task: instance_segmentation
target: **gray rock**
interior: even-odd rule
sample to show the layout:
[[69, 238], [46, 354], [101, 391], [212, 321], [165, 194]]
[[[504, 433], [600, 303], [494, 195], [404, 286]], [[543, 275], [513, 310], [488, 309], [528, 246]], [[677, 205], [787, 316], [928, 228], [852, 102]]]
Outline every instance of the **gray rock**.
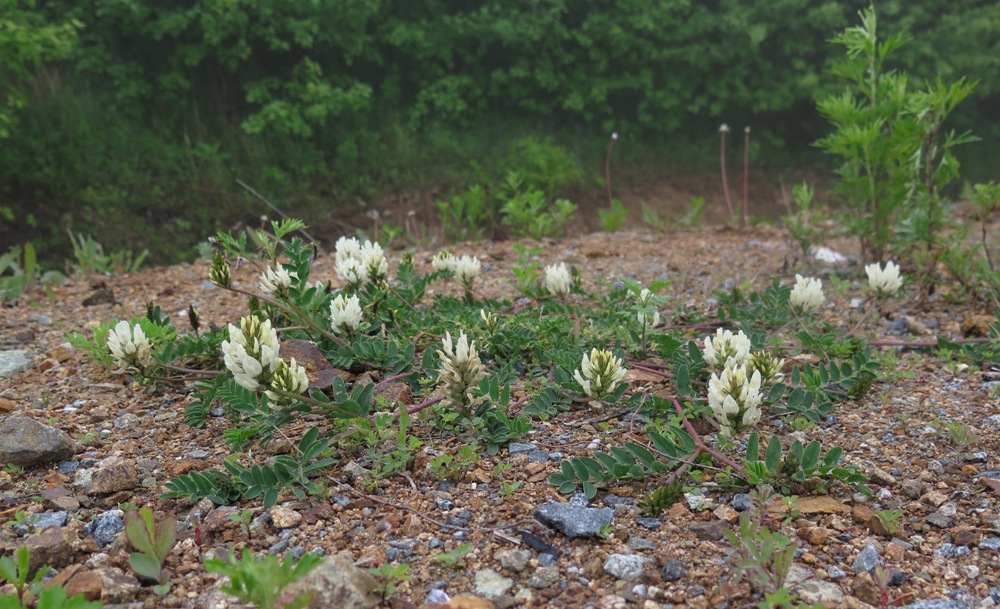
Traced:
[[935, 600], [920, 601], [916, 603], [904, 605], [902, 609], [972, 609], [971, 606], [963, 602], [947, 599], [933, 599]]
[[852, 568], [855, 573], [870, 572], [877, 564], [881, 564], [881, 560], [877, 549], [874, 545], [869, 544], [859, 553], [855, 559]]
[[442, 589], [438, 588], [432, 588], [429, 592], [424, 601], [425, 604], [434, 603], [447, 603], [451, 600], [449, 595]]
[[798, 594], [801, 599], [810, 605], [817, 605], [831, 607], [841, 606], [845, 595], [843, 589], [835, 583], [828, 581], [816, 580], [811, 570], [799, 565], [793, 564], [788, 573], [786, 584], [790, 590]]
[[994, 587], [989, 589], [989, 594], [990, 598], [994, 601], [994, 603], [1000, 604], [1000, 587]]
[[372, 609], [380, 605], [381, 597], [377, 591], [380, 585], [378, 580], [366, 571], [356, 568], [353, 559], [349, 553], [340, 553], [324, 559], [322, 563], [303, 577], [290, 584], [284, 591], [292, 597], [307, 592], [313, 592], [313, 598], [308, 607], [314, 609], [337, 607], [343, 609]]
[[949, 543], [945, 543], [933, 552], [943, 558], [960, 558], [971, 554], [971, 550], [966, 546], [959, 546]]
[[972, 476], [975, 478], [987, 478], [1000, 479], [1000, 470], [986, 470]]
[[927, 523], [943, 529], [950, 528], [953, 526], [954, 521], [953, 517], [939, 511], [930, 515], [926, 520]]
[[115, 419], [113, 424], [116, 429], [123, 430], [132, 430], [138, 428], [141, 423], [141, 419], [137, 415], [130, 413], [125, 413]]
[[568, 502], [571, 505], [581, 507], [587, 507], [590, 503], [588, 499], [584, 493], [580, 492], [575, 494], [571, 496]]
[[47, 512], [35, 515], [31, 523], [34, 528], [40, 529], [44, 529], [51, 526], [63, 526], [68, 519], [68, 512], [64, 511], [59, 511], [55, 512]]
[[510, 549], [501, 551], [496, 553], [495, 557], [499, 562], [502, 567], [511, 571], [519, 573], [525, 570], [531, 557], [531, 552], [527, 550]]
[[557, 583], [562, 579], [562, 575], [557, 567], [551, 566], [547, 567], [542, 567], [538, 568], [528, 581], [528, 586], [537, 589], [542, 589], [547, 588]]
[[670, 558], [665, 561], [661, 574], [663, 581], [675, 581], [683, 578], [686, 574], [686, 564], [679, 560]]
[[990, 550], [996, 552], [1000, 552], [1000, 538], [994, 537], [990, 537], [988, 538], [984, 538], [977, 544], [980, 549]]
[[9, 378], [21, 371], [26, 369], [32, 365], [32, 361], [26, 356], [30, 353], [25, 350], [7, 350], [5, 351], [0, 351], [0, 378]]
[[662, 521], [656, 518], [647, 517], [644, 517], [636, 519], [636, 523], [643, 527], [651, 530], [655, 530], [659, 529], [663, 525]]
[[101, 547], [105, 547], [113, 543], [117, 534], [124, 530], [124, 512], [119, 509], [113, 509], [102, 514], [82, 528], [84, 533], [93, 537]]
[[739, 512], [745, 511], [749, 509], [753, 506], [753, 501], [750, 499], [749, 494], [742, 493], [734, 495], [730, 505], [732, 508]]
[[847, 575], [845, 571], [836, 566], [832, 565], [827, 565], [826, 569], [828, 576], [833, 580], [843, 579]]
[[536, 463], [547, 463], [549, 460], [549, 453], [539, 450], [533, 450], [527, 453], [529, 462]]
[[525, 452], [529, 452], [537, 449], [536, 445], [532, 443], [524, 443], [512, 442], [507, 445], [509, 455]]
[[624, 507], [631, 506], [636, 504], [636, 499], [629, 497], [621, 497], [610, 494], [605, 497], [603, 502], [605, 507], [609, 507], [617, 510], [620, 507]]
[[614, 515], [614, 510], [610, 508], [592, 508], [562, 503], [549, 503], [539, 507], [534, 513], [534, 517], [543, 524], [557, 530], [570, 538], [585, 537], [593, 537], [604, 527], [610, 525]]
[[656, 548], [656, 544], [649, 540], [633, 535], [629, 537], [628, 544], [629, 548], [635, 551], [646, 550], [652, 550]]
[[646, 563], [651, 562], [651, 558], [636, 555], [616, 554], [611, 554], [605, 561], [603, 565], [603, 570], [617, 579], [634, 582], [641, 579]]
[[9, 416], [0, 427], [0, 463], [8, 463], [24, 467], [29, 467], [54, 461], [63, 461], [73, 456], [75, 451], [69, 437], [61, 431], [26, 417], [16, 416]]
[[510, 578], [505, 577], [491, 569], [483, 569], [476, 572], [474, 579], [475, 584], [474, 589], [474, 593], [478, 595], [489, 599], [494, 600], [504, 595], [512, 588], [514, 581]]

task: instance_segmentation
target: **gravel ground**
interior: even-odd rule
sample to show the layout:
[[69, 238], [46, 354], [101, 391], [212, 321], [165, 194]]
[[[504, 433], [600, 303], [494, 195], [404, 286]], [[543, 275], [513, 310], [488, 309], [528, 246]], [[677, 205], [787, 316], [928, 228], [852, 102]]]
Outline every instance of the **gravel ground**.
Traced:
[[[736, 574], [724, 531], [735, 530], [748, 497], [708, 485], [704, 500], [682, 500], [654, 519], [636, 504], [658, 485], [656, 478], [608, 487], [591, 500], [561, 495], [547, 481], [563, 457], [584, 455], [643, 435], [624, 412], [598, 412], [582, 406], [535, 425], [524, 439], [480, 460], [458, 481], [440, 481], [426, 469], [431, 456], [421, 452], [406, 473], [388, 477], [374, 490], [353, 482], [347, 467], [333, 467], [323, 475], [329, 496], [299, 500], [288, 494], [268, 513], [254, 500], [229, 508], [160, 498], [165, 483], [176, 474], [219, 466], [229, 450], [220, 438], [226, 419], [212, 417], [202, 430], [182, 423], [191, 388], [180, 385], [141, 388], [105, 370], [65, 343], [64, 335], [113, 319], [143, 314], [150, 299], [176, 320], [194, 303], [204, 326], [234, 322], [245, 309], [245, 299], [207, 283], [207, 262], [147, 270], [130, 276], [84, 278], [50, 292], [36, 291], [0, 311], [0, 362], [18, 371], [0, 379], [0, 454], [11, 454], [8, 442], [34, 443], [53, 427], [69, 436], [69, 451], [37, 465], [0, 472], [1, 513], [12, 522], [0, 528], [0, 546], [6, 555], [24, 543], [55, 568], [69, 588], [112, 605], [155, 607], [236, 607], [240, 604], [219, 592], [217, 579], [200, 566], [205, 557], [244, 547], [277, 555], [317, 552], [349, 561], [334, 571], [360, 589], [373, 584], [348, 564], [364, 569], [407, 563], [411, 577], [384, 605], [396, 607], [750, 607], [761, 600]], [[791, 577], [805, 597], [830, 607], [899, 606], [953, 608], [1000, 604], [1000, 369], [996, 362], [970, 366], [932, 350], [886, 345], [879, 350], [893, 353], [871, 392], [861, 400], [841, 403], [827, 420], [809, 429], [792, 430], [788, 418], [765, 417], [760, 433], [844, 447], [844, 461], [867, 471], [875, 497], [868, 498], [841, 484], [827, 495], [800, 494], [797, 517], [771, 519], [799, 546]], [[606, 291], [621, 277], [671, 280], [664, 324], [680, 305], [713, 317], [715, 290], [767, 285], [773, 275], [790, 284], [796, 271], [825, 279], [828, 299], [818, 316], [845, 329], [857, 324], [863, 275], [853, 241], [826, 243], [847, 258], [836, 264], [801, 259], [780, 229], [765, 226], [748, 230], [717, 228], [594, 234], [541, 243], [540, 265], [563, 261], [580, 269], [586, 291]], [[945, 278], [930, 298], [920, 298], [913, 288], [859, 328], [872, 339], [884, 342], [964, 337], [983, 311], [976, 303], [961, 299]], [[177, 516], [180, 540], [165, 564], [175, 584], [163, 597], [136, 581], [129, 567], [119, 508], [126, 503]], [[514, 242], [459, 244], [451, 252], [480, 256], [485, 269], [477, 288], [483, 296], [513, 299]], [[636, 371], [628, 378], [636, 388], [669, 389], [662, 378]], [[899, 531], [888, 535], [873, 513], [899, 509]], [[892, 578], [883, 592], [869, 574], [877, 562], [885, 566]], [[454, 565], [437, 557], [467, 542], [473, 549]], [[379, 606], [374, 594], [356, 598], [318, 606]], [[335, 278], [331, 256], [320, 257], [312, 277]], [[612, 529], [606, 538], [576, 534], [609, 519]], [[462, 441], [436, 439], [435, 450], [458, 453]], [[417, 416], [411, 432], [427, 441], [433, 432]], [[414, 251], [418, 267], [428, 269], [433, 251]], [[253, 513], [248, 527], [229, 518], [245, 508]], [[257, 284], [249, 268], [234, 273], [244, 286]], [[309, 426], [299, 421], [285, 431], [292, 442]], [[28, 526], [14, 517], [20, 511], [40, 517]], [[288, 442], [277, 441], [263, 452], [288, 450]], [[505, 494], [502, 482], [521, 484]]]

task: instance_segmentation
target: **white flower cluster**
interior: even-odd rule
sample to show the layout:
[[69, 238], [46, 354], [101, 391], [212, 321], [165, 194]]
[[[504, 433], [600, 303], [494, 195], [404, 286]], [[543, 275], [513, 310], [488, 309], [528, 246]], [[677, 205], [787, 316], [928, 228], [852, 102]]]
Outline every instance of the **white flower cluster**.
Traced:
[[875, 263], [865, 266], [865, 271], [868, 277], [868, 284], [870, 289], [880, 298], [888, 297], [896, 294], [902, 285], [902, 279], [899, 266], [890, 260], [886, 265], [884, 269], [879, 264]]
[[363, 243], [353, 237], [342, 237], [336, 242], [335, 251], [335, 266], [339, 277], [349, 285], [356, 288], [368, 281], [384, 280], [387, 276], [388, 270], [388, 263], [383, 250], [378, 243], [367, 240]]
[[359, 330], [363, 316], [359, 298], [355, 294], [346, 299], [343, 294], [339, 294], [330, 302], [330, 309], [331, 327], [334, 333], [341, 336], [347, 336], [351, 337]]
[[112, 355], [114, 362], [114, 373], [145, 373], [152, 365], [151, 345], [140, 325], [136, 324], [133, 328], [127, 321], [121, 320], [108, 333], [106, 344]]
[[284, 298], [288, 296], [292, 279], [298, 277], [297, 273], [293, 271], [289, 271], [282, 266], [278, 266], [276, 269], [268, 267], [261, 273], [259, 287], [264, 291], [278, 298]]
[[732, 365], [725, 368], [721, 375], [712, 373], [708, 386], [709, 406], [720, 425], [720, 436], [725, 438], [741, 432], [759, 422], [761, 415], [760, 405], [763, 401], [763, 395], [760, 390], [762, 382], [760, 371], [754, 370], [748, 380], [748, 368], [744, 365]]
[[461, 284], [466, 292], [471, 292], [476, 278], [481, 274], [481, 263], [479, 259], [473, 256], [465, 255], [457, 257], [446, 251], [442, 251], [432, 259], [432, 266], [437, 272], [445, 271], [453, 273]]
[[734, 334], [729, 330], [718, 328], [715, 336], [709, 335], [704, 340], [703, 356], [707, 364], [720, 368], [744, 365], [748, 362], [750, 355], [751, 341], [741, 330]]
[[449, 332], [442, 341], [442, 349], [440, 353], [440, 368], [437, 385], [442, 389], [444, 396], [443, 404], [461, 411], [468, 411], [478, 402], [473, 396], [474, 390], [486, 375], [474, 342], [470, 342], [463, 330], [454, 345]]
[[272, 328], [270, 320], [261, 321], [255, 315], [241, 318], [239, 327], [230, 324], [228, 328], [230, 339], [221, 343], [226, 367], [232, 372], [237, 383], [249, 390], [256, 391], [264, 384], [269, 382], [277, 369], [280, 359], [277, 332]]
[[794, 311], [800, 314], [813, 312], [819, 308], [825, 300], [825, 296], [822, 289], [822, 281], [817, 278], [809, 277], [804, 277], [796, 273], [796, 282], [790, 295], [790, 303]]
[[601, 399], [613, 394], [625, 376], [626, 370], [621, 359], [616, 357], [610, 350], [599, 350], [594, 348], [589, 355], [584, 353], [580, 369], [574, 372], [574, 378], [581, 386], [585, 394], [596, 399]]
[[[638, 322], [644, 331], [648, 328], [652, 329], [659, 325], [660, 319], [659, 311], [654, 309], [651, 319], [648, 315], [646, 311], [638, 311], [636, 317]], [[638, 293], [634, 294], [639, 305], [644, 308], [650, 308], [653, 298], [653, 294], [649, 289], [644, 288]]]
[[296, 394], [303, 394], [309, 388], [309, 381], [304, 367], [298, 364], [292, 357], [287, 363], [283, 360], [279, 360], [277, 367], [269, 383], [270, 387], [265, 393], [271, 402], [277, 404], [293, 402], [292, 398], [276, 392], [284, 392]]
[[559, 264], [550, 265], [545, 268], [545, 281], [547, 290], [552, 294], [557, 297], [563, 298], [569, 295], [572, 284], [572, 279], [568, 268], [564, 262], [557, 263]]

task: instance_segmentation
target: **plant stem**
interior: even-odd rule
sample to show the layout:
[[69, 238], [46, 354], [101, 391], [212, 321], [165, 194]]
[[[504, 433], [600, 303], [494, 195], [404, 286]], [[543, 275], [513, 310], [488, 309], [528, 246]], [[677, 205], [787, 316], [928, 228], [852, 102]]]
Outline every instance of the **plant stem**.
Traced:
[[611, 165], [610, 165], [613, 148], [618, 136], [618, 133], [612, 133], [606, 154], [605, 171], [606, 183], [609, 206], [609, 212], [614, 210], [613, 199], [611, 177]]
[[749, 171], [750, 149], [750, 128], [748, 125], [745, 129], [744, 177], [743, 184], [743, 223], [744, 227], [749, 226], [748, 197]]
[[720, 128], [721, 141], [720, 146], [720, 156], [721, 174], [724, 193], [730, 224], [733, 220], [734, 216], [734, 211], [729, 189], [728, 184], [728, 179], [726, 167], [726, 157], [725, 150], [726, 134], [730, 128], [724, 123]]

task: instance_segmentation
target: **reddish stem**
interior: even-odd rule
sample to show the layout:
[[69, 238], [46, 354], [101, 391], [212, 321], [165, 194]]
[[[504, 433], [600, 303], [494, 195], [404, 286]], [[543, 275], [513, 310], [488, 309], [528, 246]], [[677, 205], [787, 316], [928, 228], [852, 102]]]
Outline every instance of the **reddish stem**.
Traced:
[[748, 125], [745, 129], [745, 143], [743, 193], [743, 221], [744, 227], [749, 226], [748, 199], [749, 168], [750, 150], [750, 128]]
[[720, 128], [721, 139], [720, 150], [720, 156], [721, 174], [726, 204], [730, 222], [732, 222], [734, 215], [734, 211], [729, 189], [726, 165], [726, 157], [725, 150], [726, 134], [729, 130], [728, 126], [724, 124]]

